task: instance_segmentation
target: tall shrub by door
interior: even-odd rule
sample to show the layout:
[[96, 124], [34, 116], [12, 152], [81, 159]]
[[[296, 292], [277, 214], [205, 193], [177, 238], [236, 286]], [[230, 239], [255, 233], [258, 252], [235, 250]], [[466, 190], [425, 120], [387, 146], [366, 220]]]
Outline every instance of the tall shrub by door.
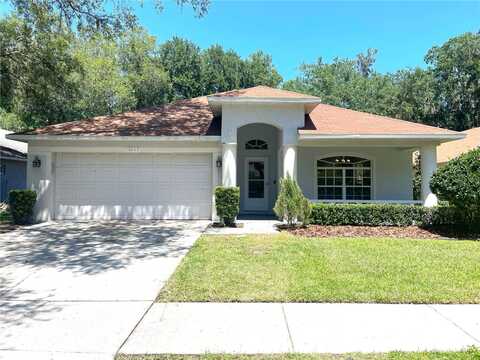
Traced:
[[304, 224], [308, 224], [310, 220], [311, 210], [311, 204], [304, 196], [297, 182], [288, 175], [287, 177], [280, 180], [280, 189], [274, 209], [275, 214], [277, 215], [279, 219], [285, 221], [287, 225], [292, 226], [299, 222]]

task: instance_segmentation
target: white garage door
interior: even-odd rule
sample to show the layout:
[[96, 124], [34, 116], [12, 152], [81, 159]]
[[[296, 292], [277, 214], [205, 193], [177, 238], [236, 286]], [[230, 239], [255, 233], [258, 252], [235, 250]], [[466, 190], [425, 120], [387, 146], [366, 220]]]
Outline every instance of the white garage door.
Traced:
[[60, 219], [206, 219], [211, 218], [212, 194], [212, 162], [210, 154], [94, 154], [58, 153], [56, 157], [55, 192], [55, 218]]

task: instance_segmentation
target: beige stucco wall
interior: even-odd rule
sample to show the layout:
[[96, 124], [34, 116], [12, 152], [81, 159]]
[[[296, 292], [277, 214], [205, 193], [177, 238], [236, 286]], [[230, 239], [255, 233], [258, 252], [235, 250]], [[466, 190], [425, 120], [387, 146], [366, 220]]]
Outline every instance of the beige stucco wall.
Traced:
[[373, 195], [373, 200], [413, 200], [412, 187], [412, 174], [411, 151], [405, 149], [388, 147], [298, 147], [298, 181], [306, 197], [311, 199], [315, 199], [316, 176], [315, 167], [316, 160], [325, 157], [337, 155], [351, 155], [363, 157], [370, 159], [373, 163], [373, 180], [374, 184]]

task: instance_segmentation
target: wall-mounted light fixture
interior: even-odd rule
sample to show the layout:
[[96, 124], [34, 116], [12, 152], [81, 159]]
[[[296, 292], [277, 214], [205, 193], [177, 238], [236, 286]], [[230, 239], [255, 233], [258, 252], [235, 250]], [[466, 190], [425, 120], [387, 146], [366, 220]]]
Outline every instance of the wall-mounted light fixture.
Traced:
[[216, 161], [216, 166], [217, 168], [221, 168], [222, 166], [222, 159], [219, 157]]
[[41, 161], [38, 156], [36, 156], [32, 163], [32, 166], [35, 168], [40, 168], [41, 166]]

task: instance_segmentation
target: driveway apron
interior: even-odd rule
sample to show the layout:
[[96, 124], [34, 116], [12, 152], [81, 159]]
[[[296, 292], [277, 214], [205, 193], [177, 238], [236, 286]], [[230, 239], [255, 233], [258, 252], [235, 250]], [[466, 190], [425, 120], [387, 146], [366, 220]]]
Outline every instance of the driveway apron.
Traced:
[[0, 235], [0, 359], [112, 359], [115, 353], [150, 306], [163, 285], [207, 225], [207, 221], [114, 221], [110, 222], [58, 222], [38, 227], [28, 228]]

